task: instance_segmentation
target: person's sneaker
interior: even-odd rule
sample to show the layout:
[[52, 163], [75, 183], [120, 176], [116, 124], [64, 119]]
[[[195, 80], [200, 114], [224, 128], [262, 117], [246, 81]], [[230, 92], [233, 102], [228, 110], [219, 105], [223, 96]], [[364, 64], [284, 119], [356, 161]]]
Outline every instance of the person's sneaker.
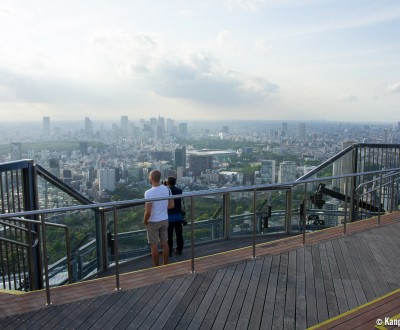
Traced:
[[176, 249], [175, 248], [175, 253], [178, 255], [182, 255], [182, 251], [180, 251]]

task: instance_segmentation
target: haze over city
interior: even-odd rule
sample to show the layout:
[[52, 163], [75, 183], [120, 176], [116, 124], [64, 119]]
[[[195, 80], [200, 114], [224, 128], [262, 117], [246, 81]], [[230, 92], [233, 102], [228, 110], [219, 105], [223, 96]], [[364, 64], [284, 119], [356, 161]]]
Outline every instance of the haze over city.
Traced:
[[159, 115], [184, 120], [222, 120], [226, 119], [271, 120], [328, 120], [396, 122], [400, 95], [399, 59], [400, 5], [398, 1], [312, 1], [214, 0], [185, 2], [177, 1], [56, 1], [5, 1], [0, 4], [0, 108], [3, 121], [39, 120], [44, 116], [51, 116], [52, 120], [79, 120], [86, 116], [96, 120], [105, 120], [127, 115], [132, 119]]

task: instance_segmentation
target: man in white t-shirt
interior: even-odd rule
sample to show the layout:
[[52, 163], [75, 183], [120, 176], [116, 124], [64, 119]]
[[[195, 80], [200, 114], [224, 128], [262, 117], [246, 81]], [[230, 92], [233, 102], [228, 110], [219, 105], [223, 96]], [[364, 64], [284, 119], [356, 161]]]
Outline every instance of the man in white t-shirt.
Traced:
[[[158, 242], [161, 244], [163, 251], [163, 263], [164, 265], [168, 264], [169, 251], [168, 242], [168, 208], [174, 208], [174, 202], [173, 198], [168, 200], [163, 200], [151, 202], [146, 202], [143, 222], [147, 229], [148, 242], [151, 246], [151, 252], [154, 267], [159, 266]], [[146, 199], [167, 197], [171, 195], [169, 188], [160, 184], [161, 174], [159, 170], [152, 170], [149, 175], [149, 180], [152, 186], [152, 188], [146, 191], [144, 197]]]

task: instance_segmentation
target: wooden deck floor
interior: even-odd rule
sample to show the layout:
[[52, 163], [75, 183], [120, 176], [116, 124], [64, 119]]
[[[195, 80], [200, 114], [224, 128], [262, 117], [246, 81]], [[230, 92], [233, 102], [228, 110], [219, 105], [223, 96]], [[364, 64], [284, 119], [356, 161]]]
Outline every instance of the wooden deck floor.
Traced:
[[212, 329], [230, 328], [245, 329], [304, 329], [333, 318], [335, 322], [321, 324], [325, 328], [341, 327], [345, 316], [358, 326], [374, 327], [371, 322], [382, 316], [394, 317], [397, 295], [364, 307], [371, 308], [377, 303], [380, 307], [374, 312], [338, 316], [400, 288], [400, 213], [393, 213], [381, 217], [383, 226], [377, 228], [375, 219], [355, 223], [348, 226], [347, 236], [343, 236], [340, 228], [326, 230], [307, 235], [307, 243], [304, 247], [300, 236], [258, 245], [256, 251], [257, 259], [251, 259], [252, 249], [246, 248], [202, 258], [195, 261], [196, 273], [190, 274], [190, 260], [158, 268], [128, 273], [121, 276], [121, 291], [115, 292], [115, 278], [111, 277], [51, 289], [52, 306], [45, 307], [45, 291], [16, 295], [0, 293], [0, 316], [7, 316], [0, 319], [0, 328], [5, 329], [77, 328], [112, 329], [134, 328], [147, 329]]

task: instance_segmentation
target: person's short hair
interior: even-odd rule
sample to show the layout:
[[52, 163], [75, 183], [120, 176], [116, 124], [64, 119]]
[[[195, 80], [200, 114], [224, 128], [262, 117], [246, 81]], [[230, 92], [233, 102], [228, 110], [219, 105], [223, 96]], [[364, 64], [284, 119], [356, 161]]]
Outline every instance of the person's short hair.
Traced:
[[173, 186], [176, 184], [176, 178], [172, 176], [169, 176], [167, 179], [167, 181], [168, 185]]
[[160, 182], [161, 176], [161, 172], [158, 170], [152, 170], [149, 175], [149, 176], [152, 180], [152, 181], [156, 182]]

